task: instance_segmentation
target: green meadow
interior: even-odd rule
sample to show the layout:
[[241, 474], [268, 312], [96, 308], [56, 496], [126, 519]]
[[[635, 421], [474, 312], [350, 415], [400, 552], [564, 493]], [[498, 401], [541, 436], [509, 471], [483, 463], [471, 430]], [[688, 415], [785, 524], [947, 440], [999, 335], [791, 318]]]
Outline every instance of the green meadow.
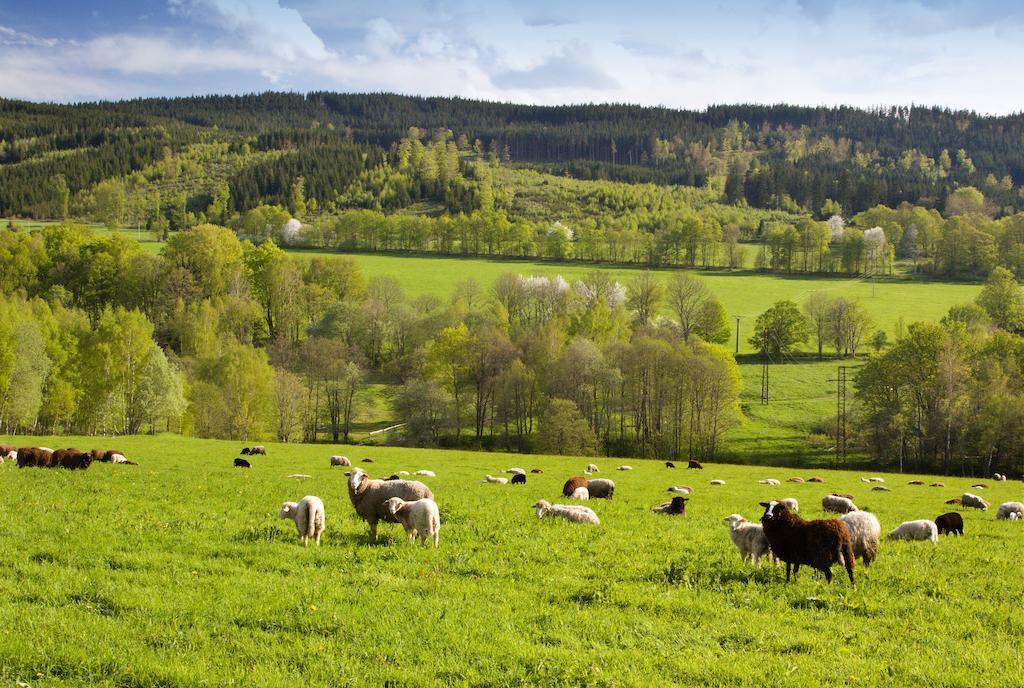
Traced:
[[[616, 472], [616, 460], [597, 460], [602, 474], [618, 484], [614, 500], [592, 500], [600, 527], [536, 518], [530, 506], [539, 498], [561, 503], [560, 486], [591, 459], [410, 449], [270, 444], [249, 470], [231, 467], [241, 444], [164, 435], [115, 438], [14, 438], [19, 445], [117, 447], [141, 465], [95, 464], [85, 472], [0, 466], [0, 494], [8, 506], [0, 534], [0, 684], [26, 686], [278, 686], [311, 685], [601, 686], [1018, 685], [1024, 666], [1020, 563], [1024, 524], [994, 520], [995, 504], [1024, 498], [1021, 482], [992, 483], [982, 494], [994, 505], [987, 512], [965, 511], [966, 536], [931, 542], [884, 542], [872, 568], [857, 567], [855, 589], [840, 575], [830, 587], [811, 569], [787, 586], [782, 566], [742, 564], [721, 519], [734, 512], [758, 519], [761, 499], [797, 497], [804, 517], [821, 517], [820, 496], [830, 491], [848, 492], [880, 518], [884, 533], [906, 519], [935, 517], [975, 481], [945, 477], [946, 488], [908, 486], [911, 475], [885, 475], [892, 492], [872, 492], [855, 472], [815, 470], [827, 484], [758, 485], [759, 478], [810, 477], [810, 471], [710, 464], [702, 471], [669, 469], [659, 462], [632, 460], [633, 472]], [[332, 453], [343, 453], [378, 478], [399, 470], [432, 469], [438, 477], [426, 478], [442, 510], [441, 545], [437, 550], [407, 543], [398, 525], [382, 525], [380, 541], [372, 543], [349, 503], [343, 469], [327, 467]], [[318, 494], [327, 506], [327, 528], [321, 547], [301, 548], [292, 522], [277, 519], [280, 502]], [[651, 514], [673, 483], [694, 486], [685, 518]], [[480, 478], [512, 466], [544, 469], [522, 486], [479, 484]]]

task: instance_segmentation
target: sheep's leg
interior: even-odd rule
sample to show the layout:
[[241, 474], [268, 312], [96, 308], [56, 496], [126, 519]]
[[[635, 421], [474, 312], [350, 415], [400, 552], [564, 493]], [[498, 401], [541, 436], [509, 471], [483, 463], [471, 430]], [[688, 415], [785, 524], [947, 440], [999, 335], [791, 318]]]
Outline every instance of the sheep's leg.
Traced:
[[827, 582], [829, 585], [832, 581], [832, 573], [830, 568], [827, 567], [822, 569], [822, 571], [825, 576]]
[[316, 545], [320, 547], [320, 543], [322, 532], [322, 531], [316, 533], [315, 537]]
[[370, 535], [371, 540], [376, 541], [377, 539], [377, 520], [369, 521]]
[[793, 564], [793, 576], [794, 580], [796, 579], [799, 571], [800, 565], [799, 561]]
[[439, 530], [435, 529], [432, 535], [434, 547], [436, 548], [438, 547], [439, 537]]
[[786, 564], [786, 582], [789, 583], [790, 581], [790, 577], [792, 565], [789, 561]]
[[308, 547], [308, 536], [302, 534], [301, 539], [302, 543], [304, 547]]

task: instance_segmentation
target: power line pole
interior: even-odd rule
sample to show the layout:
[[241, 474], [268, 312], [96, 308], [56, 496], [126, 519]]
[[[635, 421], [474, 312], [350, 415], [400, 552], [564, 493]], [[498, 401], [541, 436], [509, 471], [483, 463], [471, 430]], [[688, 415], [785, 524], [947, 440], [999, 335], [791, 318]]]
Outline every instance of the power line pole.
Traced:
[[836, 454], [835, 461], [836, 465], [845, 464], [847, 456], [847, 442], [848, 438], [847, 427], [847, 407], [846, 400], [847, 378], [847, 371], [851, 366], [840, 365], [837, 369], [837, 378], [833, 381], [837, 383], [836, 394], [836, 445], [835, 450]]
[[739, 352], [740, 330], [740, 320], [741, 316], [735, 316], [736, 322], [736, 334], [735, 349], [735, 353], [737, 356]]
[[763, 347], [762, 354], [763, 355], [762, 370], [761, 405], [768, 405], [769, 399], [769, 372], [768, 367], [769, 363], [768, 348], [768, 333], [766, 328], [763, 334], [763, 338], [762, 343]]

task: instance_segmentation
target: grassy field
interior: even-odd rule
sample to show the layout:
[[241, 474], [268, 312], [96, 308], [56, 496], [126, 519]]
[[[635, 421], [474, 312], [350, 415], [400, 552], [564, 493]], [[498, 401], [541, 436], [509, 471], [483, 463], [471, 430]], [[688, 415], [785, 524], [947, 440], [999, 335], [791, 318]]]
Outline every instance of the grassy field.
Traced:
[[[539, 497], [558, 502], [561, 483], [588, 460], [374, 447], [371, 476], [430, 467], [438, 478], [428, 479], [442, 510], [441, 547], [436, 551], [405, 543], [399, 526], [383, 525], [381, 541], [373, 543], [348, 502], [343, 470], [327, 468], [330, 453], [345, 453], [358, 462], [367, 448], [271, 444], [249, 471], [230, 467], [239, 443], [164, 436], [118, 438], [111, 442], [141, 463], [137, 467], [96, 464], [85, 473], [1, 466], [0, 494], [9, 506], [0, 535], [0, 684], [40, 686], [294, 686], [299, 678], [311, 685], [619, 686], [1018, 685], [1024, 666], [1020, 563], [1024, 524], [994, 520], [994, 512], [965, 512], [966, 536], [932, 543], [882, 543], [878, 562], [867, 571], [858, 565], [855, 590], [843, 578], [829, 586], [810, 569], [785, 586], [783, 568], [742, 564], [720, 519], [734, 511], [756, 520], [761, 499], [796, 496], [806, 517], [820, 517], [820, 496], [830, 490], [850, 492], [889, 529], [909, 518], [932, 518], [948, 509], [942, 500], [961, 493], [974, 481], [947, 477], [945, 489], [906, 486], [911, 476], [887, 476], [892, 493], [869, 492], [856, 473], [821, 471], [828, 484], [757, 485], [758, 478], [793, 476], [789, 470], [713, 465], [698, 473], [637, 460], [631, 473], [614, 472], [614, 462], [597, 462], [618, 485], [614, 501], [590, 501], [603, 522], [597, 527], [536, 519], [530, 507]], [[277, 520], [279, 504], [308, 494], [320, 495], [328, 508], [323, 547], [302, 550], [291, 522]], [[678, 482], [695, 486], [686, 517], [666, 517], [648, 512]], [[546, 470], [520, 487], [477, 483], [511, 465]], [[984, 494], [993, 504], [1024, 497], [1020, 482], [996, 483]], [[94, 438], [36, 438], [40, 445], [89, 447], [112, 443]], [[710, 487], [712, 477], [726, 480], [726, 486]]]

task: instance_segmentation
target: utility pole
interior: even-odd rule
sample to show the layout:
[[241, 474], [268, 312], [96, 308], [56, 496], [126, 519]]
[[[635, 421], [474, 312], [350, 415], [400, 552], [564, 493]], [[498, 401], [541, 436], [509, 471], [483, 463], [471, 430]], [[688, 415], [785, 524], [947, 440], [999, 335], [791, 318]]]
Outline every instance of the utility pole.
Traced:
[[736, 334], [735, 349], [735, 353], [737, 356], [739, 352], [740, 332], [740, 320], [741, 316], [735, 316], [736, 322]]
[[839, 365], [837, 369], [836, 387], [836, 432], [835, 463], [845, 465], [847, 456], [847, 427], [846, 396], [847, 370], [852, 366]]
[[762, 365], [761, 405], [768, 405], [769, 399], [769, 372], [768, 367], [769, 363], [768, 348], [768, 334], [766, 329], [763, 334], [762, 347], [763, 345], [762, 356], [763, 356]]

